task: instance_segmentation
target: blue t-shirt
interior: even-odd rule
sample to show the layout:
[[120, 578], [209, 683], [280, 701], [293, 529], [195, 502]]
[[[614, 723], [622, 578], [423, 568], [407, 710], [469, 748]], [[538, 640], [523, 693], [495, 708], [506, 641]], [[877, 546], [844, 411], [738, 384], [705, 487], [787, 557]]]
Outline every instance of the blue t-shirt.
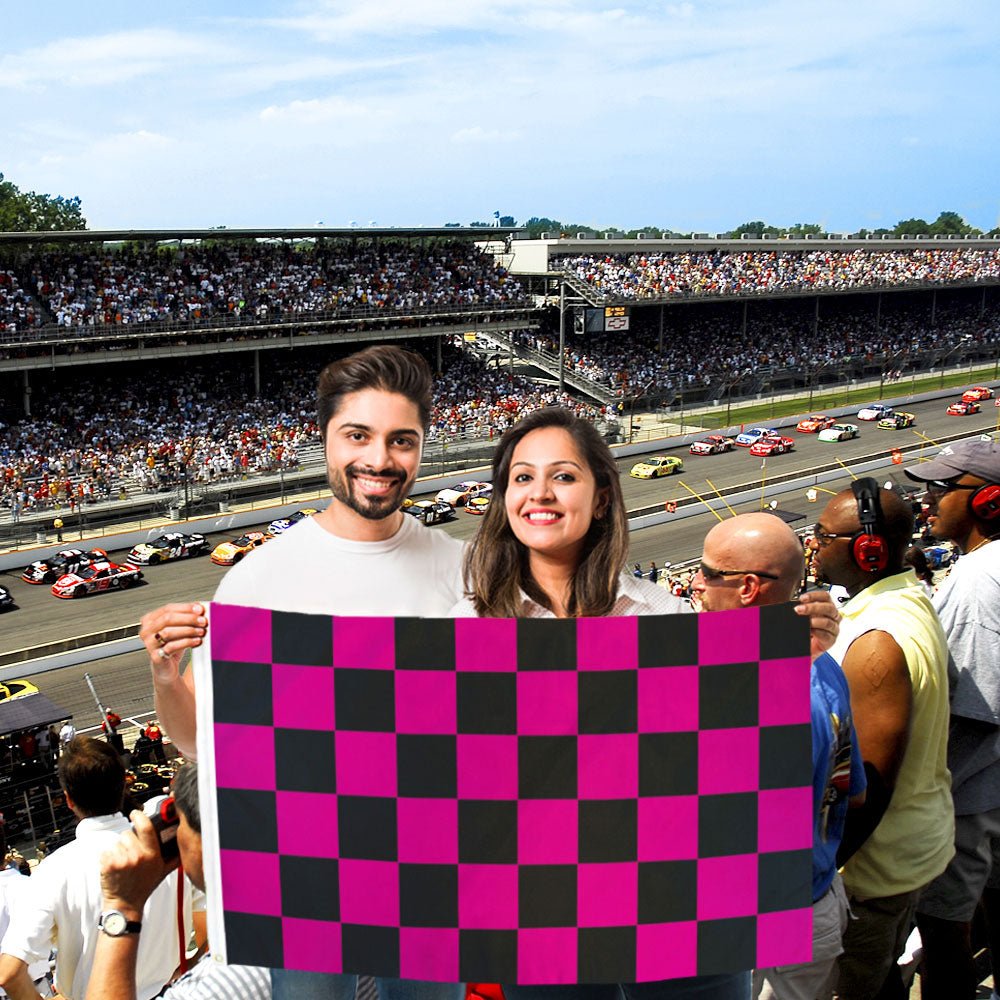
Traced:
[[852, 717], [848, 684], [840, 666], [829, 654], [823, 653], [813, 662], [811, 673], [811, 708], [814, 806], [813, 899], [817, 900], [826, 892], [833, 880], [837, 869], [836, 856], [843, 834], [850, 797], [866, 789], [866, 780]]

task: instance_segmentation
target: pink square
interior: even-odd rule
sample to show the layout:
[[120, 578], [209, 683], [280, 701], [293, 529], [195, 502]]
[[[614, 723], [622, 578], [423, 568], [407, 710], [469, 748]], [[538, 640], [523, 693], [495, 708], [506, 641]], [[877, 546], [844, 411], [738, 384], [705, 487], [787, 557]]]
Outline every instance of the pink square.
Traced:
[[401, 863], [434, 864], [456, 864], [458, 860], [458, 844], [457, 829], [458, 805], [455, 799], [434, 799], [398, 798], [397, 803], [398, 856]]
[[286, 855], [323, 858], [335, 858], [339, 855], [337, 799], [336, 795], [304, 792], [282, 791], [276, 791], [276, 813], [279, 853]]
[[643, 797], [638, 800], [638, 860], [642, 862], [697, 859], [698, 855], [699, 812], [697, 795], [663, 797]]
[[699, 661], [703, 665], [755, 662], [759, 661], [759, 608], [750, 607], [703, 614], [698, 616], [699, 642]]
[[578, 731], [578, 679], [575, 671], [522, 671], [517, 674], [517, 709], [518, 731], [520, 735], [575, 735]]
[[814, 805], [812, 787], [761, 790], [758, 794], [758, 850], [760, 853], [804, 849], [813, 847]]
[[393, 927], [399, 926], [400, 913], [398, 883], [399, 879], [398, 865], [393, 862], [351, 860], [341, 859], [339, 863], [340, 915], [342, 924], [362, 924]]
[[646, 982], [689, 977], [697, 974], [697, 925], [695, 921], [659, 924], [642, 924], [637, 927], [636, 947], [637, 951], [636, 977], [639, 982]]
[[272, 671], [273, 722], [276, 727], [329, 731], [335, 729], [334, 698], [334, 673], [333, 668], [284, 664], [274, 664]]
[[518, 801], [518, 859], [521, 864], [575, 864], [578, 859], [578, 804], [576, 800], [525, 800]]
[[758, 895], [757, 855], [741, 855], [737, 856], [698, 859], [698, 920], [705, 920], [756, 915], [757, 911]]
[[757, 791], [759, 784], [759, 730], [755, 727], [733, 729], [704, 730], [699, 733], [698, 763], [699, 791], [702, 795]]
[[464, 671], [514, 672], [517, 668], [517, 623], [515, 619], [492, 619], [460, 618], [455, 621], [455, 636], [456, 670]]
[[209, 607], [211, 653], [213, 660], [221, 660], [254, 663], [270, 663], [272, 658], [271, 623], [271, 612], [266, 610], [212, 603]]
[[516, 929], [519, 923], [518, 914], [518, 868], [514, 865], [466, 865], [459, 865], [458, 881], [459, 893], [459, 924], [467, 929]]
[[360, 669], [380, 669], [393, 670], [395, 663], [395, 633], [394, 618], [383, 618], [338, 617], [334, 619], [333, 632], [333, 666]]
[[577, 928], [556, 928], [518, 929], [517, 949], [518, 973], [518, 984], [576, 984], [578, 977]]
[[761, 726], [800, 724], [811, 722], [810, 685], [810, 666], [808, 658], [799, 658], [761, 661], [759, 665], [759, 721]]
[[757, 955], [756, 968], [766, 968], [810, 962], [812, 958], [813, 934], [813, 908], [758, 914], [757, 919]]
[[280, 916], [282, 912], [279, 859], [276, 854], [221, 849], [220, 854], [220, 866], [222, 889], [222, 905], [226, 910], [245, 913]]
[[454, 734], [457, 725], [456, 692], [456, 674], [450, 671], [432, 670], [400, 670], [395, 673], [396, 732], [408, 734]]
[[459, 965], [459, 933], [457, 929], [403, 927], [399, 929], [400, 941], [400, 978], [428, 982], [460, 982]]
[[281, 922], [285, 968], [333, 974], [342, 972], [341, 925], [337, 922], [284, 917]]
[[638, 732], [684, 732], [697, 730], [699, 723], [699, 674], [697, 666], [651, 668], [638, 670]]
[[581, 864], [578, 868], [578, 915], [580, 927], [628, 926], [637, 923], [638, 868], [634, 862], [623, 863]]
[[577, 661], [579, 670], [613, 670], [634, 669], [638, 667], [638, 618], [630, 617], [582, 618], [577, 620]]
[[516, 736], [461, 734], [457, 736], [457, 793], [459, 799], [506, 799], [513, 800], [518, 798], [518, 745]]
[[275, 785], [275, 757], [273, 731], [272, 727], [235, 724], [215, 723], [214, 730], [217, 787], [225, 788], [272, 790]]
[[618, 799], [635, 798], [638, 794], [638, 734], [604, 734], [600, 735], [581, 735], [578, 739], [579, 799]]
[[394, 797], [397, 793], [397, 771], [396, 738], [395, 733], [339, 731], [335, 733], [336, 785], [339, 795], [351, 795]]

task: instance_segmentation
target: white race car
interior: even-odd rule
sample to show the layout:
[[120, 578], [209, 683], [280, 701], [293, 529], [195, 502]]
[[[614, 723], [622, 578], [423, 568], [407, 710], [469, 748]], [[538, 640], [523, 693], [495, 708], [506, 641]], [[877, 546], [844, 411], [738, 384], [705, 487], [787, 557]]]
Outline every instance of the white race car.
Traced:
[[829, 442], [838, 442], [851, 439], [858, 437], [859, 429], [857, 425], [850, 423], [837, 423], [819, 432], [818, 437], [818, 441]]
[[463, 506], [471, 499], [482, 496], [491, 496], [493, 489], [493, 484], [475, 481], [463, 481], [453, 487], [440, 490], [435, 497], [436, 501], [447, 503], [453, 507]]
[[196, 533], [169, 532], [161, 535], [149, 542], [136, 545], [128, 552], [127, 563], [152, 566], [167, 561], [200, 555], [207, 551], [207, 541], [204, 535]]
[[891, 416], [893, 412], [892, 407], [886, 404], [880, 403], [873, 403], [861, 409], [857, 415], [858, 419], [865, 421], [876, 421]]

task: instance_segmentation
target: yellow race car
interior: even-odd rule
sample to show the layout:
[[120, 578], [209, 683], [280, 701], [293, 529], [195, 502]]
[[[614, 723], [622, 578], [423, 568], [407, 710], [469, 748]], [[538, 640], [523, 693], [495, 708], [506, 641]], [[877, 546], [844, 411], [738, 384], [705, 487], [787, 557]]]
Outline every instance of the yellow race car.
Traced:
[[249, 552], [270, 540], [273, 536], [260, 531], [251, 531], [234, 540], [221, 543], [212, 551], [210, 558], [212, 562], [218, 565], [229, 566], [236, 564]]
[[631, 469], [629, 475], [634, 478], [641, 479], [651, 479], [670, 475], [683, 470], [683, 461], [680, 457], [668, 456], [655, 456], [634, 465]]
[[16, 680], [12, 679], [4, 683], [0, 683], [0, 701], [7, 701], [39, 693], [37, 687], [32, 683], [26, 680]]

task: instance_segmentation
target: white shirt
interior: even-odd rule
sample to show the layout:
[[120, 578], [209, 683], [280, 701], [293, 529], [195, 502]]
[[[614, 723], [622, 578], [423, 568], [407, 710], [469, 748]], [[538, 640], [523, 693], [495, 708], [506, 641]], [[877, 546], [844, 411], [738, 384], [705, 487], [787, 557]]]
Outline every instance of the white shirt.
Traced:
[[[15, 868], [5, 868], [0, 871], [0, 951], [3, 951], [2, 942], [12, 919], [19, 920], [20, 908], [24, 906], [24, 896], [29, 886], [29, 879]], [[34, 983], [48, 972], [48, 962], [47, 958], [29, 965], [28, 973]], [[0, 997], [7, 997], [6, 993], [0, 989]]]
[[[120, 813], [80, 820], [75, 840], [51, 854], [37, 868], [18, 902], [17, 917], [2, 941], [2, 951], [29, 964], [48, 958], [52, 946], [57, 947], [56, 984], [64, 996], [76, 1000], [84, 1000], [100, 931], [97, 923], [104, 906], [100, 882], [100, 856], [114, 845], [131, 823]], [[179, 952], [176, 915], [177, 873], [172, 873], [157, 887], [145, 905], [137, 959], [137, 1000], [150, 1000], [158, 994], [179, 964]], [[185, 879], [185, 923], [190, 932], [190, 888]]]

